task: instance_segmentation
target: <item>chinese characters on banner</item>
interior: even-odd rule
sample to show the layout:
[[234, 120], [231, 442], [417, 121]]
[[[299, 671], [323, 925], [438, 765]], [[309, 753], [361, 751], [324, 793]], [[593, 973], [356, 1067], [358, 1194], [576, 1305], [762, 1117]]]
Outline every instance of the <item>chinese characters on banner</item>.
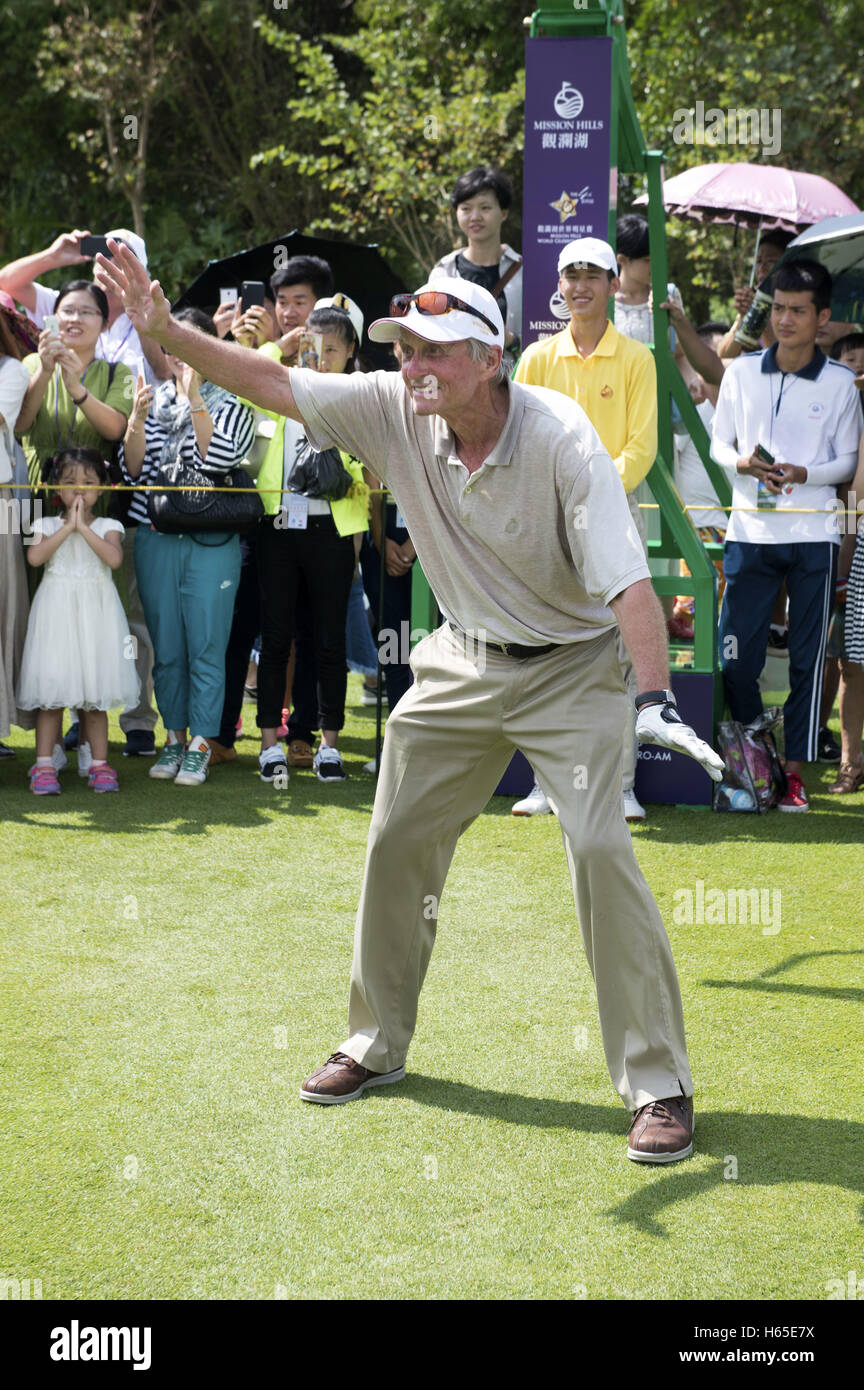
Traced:
[[600, 38], [527, 38], [526, 43], [526, 72], [523, 237], [523, 346], [560, 331], [570, 317], [557, 289], [557, 259], [562, 246], [581, 236], [608, 238], [609, 197], [618, 171], [610, 179], [610, 130], [612, 39]]

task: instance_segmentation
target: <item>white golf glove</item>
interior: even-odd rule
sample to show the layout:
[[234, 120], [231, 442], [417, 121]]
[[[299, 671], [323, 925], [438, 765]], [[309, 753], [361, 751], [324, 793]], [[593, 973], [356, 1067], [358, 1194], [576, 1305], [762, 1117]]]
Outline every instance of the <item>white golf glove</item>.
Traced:
[[720, 781], [724, 771], [724, 761], [707, 743], [700, 739], [692, 728], [681, 720], [672, 691], [650, 691], [636, 697], [639, 703], [647, 698], [659, 702], [643, 704], [637, 710], [635, 729], [637, 738], [641, 743], [659, 745], [682, 753], [693, 758], [700, 764], [714, 781]]

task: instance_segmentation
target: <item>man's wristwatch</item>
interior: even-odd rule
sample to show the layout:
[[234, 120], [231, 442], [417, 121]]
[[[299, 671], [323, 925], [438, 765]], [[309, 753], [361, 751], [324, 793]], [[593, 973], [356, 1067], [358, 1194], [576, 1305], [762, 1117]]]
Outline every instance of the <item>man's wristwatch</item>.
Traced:
[[647, 705], [660, 704], [664, 704], [668, 703], [677, 708], [677, 702], [674, 693], [670, 690], [654, 690], [640, 693], [636, 695], [634, 703], [637, 711]]

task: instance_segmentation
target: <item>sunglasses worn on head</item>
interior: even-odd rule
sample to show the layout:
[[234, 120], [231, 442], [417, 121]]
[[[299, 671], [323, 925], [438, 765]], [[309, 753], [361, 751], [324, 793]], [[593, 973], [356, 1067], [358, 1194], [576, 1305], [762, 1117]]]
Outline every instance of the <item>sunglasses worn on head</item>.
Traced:
[[477, 317], [497, 335], [499, 331], [491, 321], [477, 309], [447, 292], [430, 290], [414, 294], [404, 293], [398, 294], [390, 300], [390, 317], [404, 317], [414, 305], [420, 314], [435, 316], [444, 315], [454, 310], [458, 310], [469, 313]]

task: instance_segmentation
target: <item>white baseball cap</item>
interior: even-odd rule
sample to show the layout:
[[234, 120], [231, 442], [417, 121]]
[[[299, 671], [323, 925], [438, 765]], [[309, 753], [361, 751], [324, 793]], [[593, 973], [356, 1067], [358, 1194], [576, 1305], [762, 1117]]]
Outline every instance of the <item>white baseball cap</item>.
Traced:
[[559, 275], [570, 265], [580, 269], [589, 266], [602, 268], [618, 276], [618, 265], [616, 253], [609, 243], [595, 237], [586, 237], [569, 242], [561, 251], [558, 260], [558, 271]]
[[397, 342], [401, 330], [410, 331], [426, 341], [441, 342], [456, 342], [475, 339], [489, 346], [504, 348], [505, 332], [503, 320], [495, 298], [482, 286], [458, 277], [442, 275], [432, 279], [413, 294], [412, 299], [425, 293], [435, 291], [448, 294], [471, 309], [463, 309], [454, 306], [439, 314], [421, 312], [416, 303], [411, 303], [404, 315], [383, 318], [375, 321], [369, 328], [368, 337], [375, 342]]
[[364, 324], [364, 316], [359, 306], [344, 293], [338, 292], [332, 296], [316, 300], [312, 313], [320, 309], [334, 308], [344, 311], [350, 320], [356, 336], [358, 345], [362, 343]]
[[120, 228], [109, 231], [105, 235], [109, 238], [119, 241], [126, 245], [133, 253], [142, 265], [147, 269], [147, 256], [145, 242], [139, 235], [125, 228]]

